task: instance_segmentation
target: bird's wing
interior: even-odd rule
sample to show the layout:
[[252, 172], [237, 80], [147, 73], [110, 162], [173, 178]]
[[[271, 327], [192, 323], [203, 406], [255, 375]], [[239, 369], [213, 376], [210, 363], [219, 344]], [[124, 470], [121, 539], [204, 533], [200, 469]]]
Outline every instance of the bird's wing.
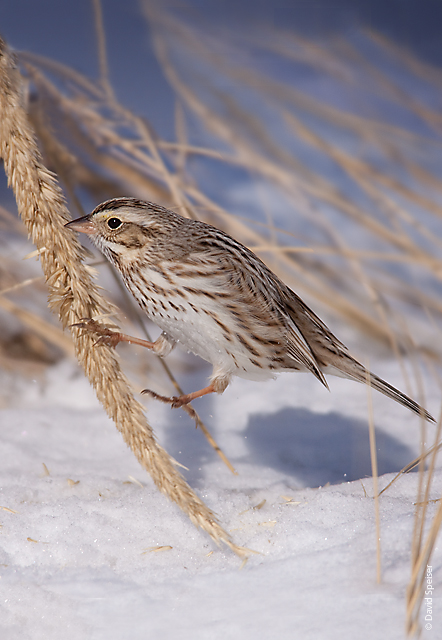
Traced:
[[[290, 307], [286, 306], [286, 297], [289, 303], [294, 303], [288, 294], [284, 295], [286, 291], [292, 293], [284, 284], [258, 257], [245, 247], [216, 229], [216, 233], [211, 235], [210, 240], [204, 243], [204, 252], [200, 247], [186, 256], [186, 262], [193, 262], [208, 275], [207, 283], [213, 293], [218, 292], [225, 308], [227, 303], [224, 293], [229, 292], [230, 301], [240, 309], [249, 323], [258, 331], [263, 326], [269, 336], [279, 337], [285, 343], [286, 367], [290, 369], [290, 360], [301, 368], [310, 371], [328, 388], [326, 380], [321, 370], [320, 365], [309, 343], [308, 335], [303, 331], [299, 321], [302, 316], [301, 312], [298, 319], [290, 313]], [[323, 325], [318, 317], [318, 332]], [[308, 309], [300, 299], [299, 300], [304, 309]], [[325, 331], [329, 330], [323, 324]], [[293, 369], [299, 368], [293, 365]]]

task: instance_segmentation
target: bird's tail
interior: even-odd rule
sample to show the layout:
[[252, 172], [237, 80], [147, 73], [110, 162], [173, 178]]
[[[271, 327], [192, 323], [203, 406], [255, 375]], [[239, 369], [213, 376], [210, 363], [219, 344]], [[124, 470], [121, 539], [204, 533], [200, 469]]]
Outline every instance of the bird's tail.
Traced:
[[329, 373], [337, 376], [351, 379], [363, 383], [368, 384], [375, 389], [407, 408], [414, 413], [430, 422], [436, 422], [429, 412], [412, 399], [387, 382], [368, 370], [356, 360], [349, 355], [344, 354], [333, 364], [321, 369], [325, 374]]

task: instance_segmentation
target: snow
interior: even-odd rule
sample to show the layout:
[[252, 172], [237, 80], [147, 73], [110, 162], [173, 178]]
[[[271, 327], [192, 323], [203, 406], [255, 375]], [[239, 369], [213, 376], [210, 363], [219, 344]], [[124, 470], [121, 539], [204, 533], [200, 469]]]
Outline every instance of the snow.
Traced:
[[[145, 399], [147, 415], [162, 446], [189, 471], [182, 471], [194, 489], [215, 512], [236, 543], [257, 551], [245, 564], [225, 547], [219, 548], [156, 489], [98, 403], [83, 373], [68, 358], [41, 371], [30, 367], [26, 377], [0, 369], [0, 640], [136, 640], [190, 638], [194, 640], [383, 639], [404, 639], [405, 597], [409, 578], [414, 513], [418, 490], [418, 473], [403, 476], [380, 497], [382, 584], [376, 584], [376, 531], [367, 419], [367, 389], [344, 379], [330, 379], [330, 393], [309, 374], [288, 374], [266, 383], [236, 379], [222, 396], [203, 398], [194, 405], [239, 474], [232, 475], [184, 412]], [[157, 134], [173, 140], [175, 100], [151, 53], [146, 26], [134, 4], [109, 1], [104, 4], [112, 83], [124, 104], [154, 123]], [[60, 3], [40, 3], [30, 2], [25, 13], [3, 2], [2, 32], [13, 46], [51, 56], [95, 77], [95, 46], [88, 3], [73, 3], [68, 14]], [[322, 240], [321, 227], [310, 227], [310, 209], [296, 201], [296, 219], [291, 198], [265, 181], [247, 179], [216, 163], [199, 168], [195, 158], [195, 177], [201, 171], [208, 194], [240, 216], [273, 221], [299, 237]], [[373, 392], [380, 488], [419, 453], [420, 427], [418, 418], [392, 401]], [[302, 69], [288, 70], [295, 88], [372, 116], [380, 109], [364, 92]], [[342, 173], [283, 130], [281, 118], [266, 116], [266, 129], [295, 150], [307, 166], [320, 170], [339, 188], [351, 189]], [[380, 376], [408, 393], [397, 362], [382, 360], [362, 343], [356, 355]], [[425, 640], [435, 640], [442, 625], [442, 553], [439, 541], [432, 557], [434, 585], [434, 629], [423, 632]], [[334, 139], [342, 148], [383, 167], [379, 152], [350, 135]], [[372, 237], [345, 218], [338, 226], [349, 247], [372, 249]], [[438, 146], [410, 144], [410, 155], [438, 176], [440, 164]], [[433, 376], [422, 373], [426, 407], [437, 417], [440, 410], [440, 391]], [[188, 392], [204, 386], [210, 369], [181, 369], [180, 384]], [[43, 314], [42, 292], [23, 289], [23, 305]], [[9, 235], [1, 250], [8, 259], [29, 253]], [[419, 327], [419, 346], [439, 342], [431, 322]], [[203, 145], [212, 139], [189, 115], [191, 141]], [[397, 125], [405, 116], [396, 104], [383, 106], [385, 116]], [[441, 498], [442, 469], [438, 464], [429, 499]], [[244, 87], [245, 96], [261, 116], [270, 108]], [[440, 295], [421, 274], [410, 269], [415, 285], [419, 277], [426, 295]], [[424, 48], [437, 40], [419, 37], [420, 29], [404, 30]], [[16, 318], [4, 315], [1, 327], [6, 336], [15, 329]], [[339, 223], [338, 215], [321, 202], [316, 211]], [[330, 328], [347, 343], [347, 325]], [[226, 81], [212, 73], [206, 91]], [[12, 200], [4, 181], [0, 185], [2, 203]], [[440, 227], [426, 214], [425, 223], [440, 237]], [[427, 447], [434, 442], [435, 426], [427, 425]], [[135, 389], [151, 384], [138, 373]], [[309, 2], [291, 21], [297, 27]], [[275, 63], [275, 79], [288, 74]], [[428, 523], [439, 505], [430, 502]], [[239, 27], [232, 13], [228, 32]], [[344, 38], [359, 37], [353, 26]], [[270, 63], [273, 58], [257, 57], [259, 64]], [[312, 4], [314, 15], [329, 17]], [[392, 21], [401, 29], [396, 9]]]
[[[418, 474], [401, 477], [381, 498], [382, 585], [376, 585], [376, 546], [373, 486], [368, 451], [367, 394], [364, 386], [340, 379], [331, 380], [331, 394], [307, 374], [288, 374], [263, 384], [237, 379], [222, 396], [200, 400], [197, 408], [239, 473], [233, 476], [184, 413], [148, 400], [147, 413], [161, 443], [186, 468], [188, 481], [215, 511], [236, 542], [257, 551], [242, 569], [240, 560], [225, 548], [219, 549], [155, 488], [99, 405], [77, 366], [66, 360], [48, 369], [44, 380], [21, 385], [9, 406], [1, 410], [0, 491], [0, 562], [0, 629], [3, 640], [92, 638], [110, 640], [158, 638], [352, 638], [404, 638], [405, 591], [410, 571], [410, 549]], [[373, 394], [382, 487], [419, 451], [419, 421], [411, 413], [378, 394]], [[371, 367], [400, 387], [401, 381], [394, 363], [380, 362]], [[189, 389], [203, 383], [207, 370], [181, 376], [180, 382]], [[437, 390], [429, 379], [428, 409], [438, 412]], [[440, 582], [441, 551], [439, 544], [433, 557], [434, 583]], [[438, 470], [430, 498], [440, 497], [442, 474]], [[442, 610], [435, 595], [434, 618]], [[435, 427], [429, 427], [429, 443]]]

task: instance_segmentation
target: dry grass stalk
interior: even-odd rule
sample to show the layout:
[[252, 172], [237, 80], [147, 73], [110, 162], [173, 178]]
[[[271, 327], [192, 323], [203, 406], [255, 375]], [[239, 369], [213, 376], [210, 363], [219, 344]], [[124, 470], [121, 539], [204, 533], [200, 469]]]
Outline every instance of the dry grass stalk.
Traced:
[[379, 493], [380, 495], [389, 489], [401, 476], [410, 472], [425, 461], [430, 455], [433, 455], [435, 450], [438, 451], [442, 448], [442, 443], [436, 442], [432, 447], [424, 452], [404, 466], [393, 478]]
[[95, 28], [97, 41], [98, 57], [100, 72], [100, 79], [102, 87], [105, 93], [113, 100], [114, 96], [113, 90], [109, 78], [109, 73], [106, 49], [106, 39], [103, 21], [102, 8], [100, 0], [93, 0], [93, 6], [95, 17]]
[[[430, 491], [438, 453], [442, 445], [440, 438], [442, 431], [442, 419], [439, 419], [435, 440], [435, 445], [428, 451], [422, 453], [418, 460], [420, 471], [418, 496], [416, 504], [412, 554], [411, 561], [411, 577], [407, 588], [406, 601], [406, 630], [409, 636], [419, 633], [420, 629], [419, 618], [425, 591], [425, 581], [427, 568], [442, 524], [442, 499], [426, 537], [424, 530], [426, 522], [427, 508], [430, 503]], [[428, 471], [424, 474], [424, 459], [431, 454], [431, 459]], [[425, 491], [422, 490], [426, 480]]]
[[425, 581], [427, 569], [433, 551], [442, 525], [442, 501], [441, 501], [426, 538], [423, 544], [419, 554], [413, 564], [411, 578], [407, 590], [406, 632], [411, 636], [419, 633], [420, 629], [419, 620], [420, 612], [425, 592]]
[[[40, 259], [49, 289], [49, 305], [58, 315], [63, 327], [69, 327], [83, 317], [96, 317], [111, 311], [107, 302], [103, 299], [82, 262], [84, 253], [74, 234], [63, 227], [69, 215], [62, 193], [54, 177], [43, 165], [23, 104], [21, 78], [14, 60], [4, 42], [0, 40], [0, 149], [9, 183], [14, 192], [19, 212], [37, 249], [45, 247]], [[218, 543], [223, 542], [238, 554], [244, 556], [247, 552], [233, 543], [228, 533], [220, 526], [211, 510], [200, 500], [176, 469], [173, 461], [164, 449], [159, 446], [144, 415], [142, 405], [136, 401], [112, 349], [105, 347], [98, 349], [93, 347], [94, 340], [91, 336], [71, 327], [76, 355], [100, 401], [143, 467], [149, 472], [158, 488], [179, 506], [195, 525], [199, 526]]]
[[[102, 166], [118, 174], [118, 179], [124, 178], [139, 189], [140, 180], [134, 179], [134, 169], [139, 177], [147, 172], [166, 183], [169, 189], [160, 188], [159, 183], [145, 177], [140, 183], [149, 191], [149, 197], [164, 201], [172, 194], [173, 200], [178, 207], [188, 213], [192, 213], [183, 190], [177, 190], [176, 180], [163, 161], [154, 138], [145, 122], [117, 103], [107, 81], [107, 64], [105, 60], [104, 33], [98, 18], [98, 34], [100, 69], [104, 89], [101, 93], [92, 82], [77, 73], [53, 61], [36, 57], [36, 61], [62, 77], [76, 83], [77, 100], [72, 100], [67, 97], [34, 66], [28, 62], [34, 58], [31, 54], [22, 54], [27, 71], [39, 89], [40, 96], [49, 96], [48, 112], [52, 110], [54, 104], [59, 105], [66, 129], [71, 130], [78, 144], [79, 139], [87, 154]], [[33, 119], [37, 129], [39, 140], [43, 142], [45, 153], [61, 177], [72, 201], [76, 203], [78, 210], [82, 211], [81, 204], [75, 194], [75, 175], [78, 179], [79, 161], [51, 132], [51, 127], [47, 125], [44, 111], [41, 104], [33, 113]], [[232, 473], [236, 473], [234, 468], [209, 431], [191, 405], [182, 407], [197, 424], [210, 444]], [[123, 138], [116, 130], [121, 121], [134, 129], [137, 136], [136, 143], [132, 140]], [[98, 137], [97, 146], [112, 144], [117, 161], [116, 163], [109, 153], [96, 152], [90, 142]], [[161, 365], [178, 393], [182, 394], [173, 375], [164, 360], [160, 359]], [[103, 102], [114, 112], [115, 120], [106, 121], [100, 113]], [[140, 310], [129, 301], [133, 314], [139, 318], [140, 324], [145, 332]], [[84, 134], [85, 127], [90, 129], [90, 141]], [[119, 158], [121, 149], [125, 155]]]
[[377, 583], [380, 584], [382, 579], [381, 566], [381, 545], [379, 493], [378, 486], [378, 468], [377, 459], [376, 440], [373, 409], [372, 394], [368, 364], [367, 365], [367, 385], [368, 407], [369, 436], [370, 448], [370, 454], [372, 470], [375, 516], [376, 546], [376, 575]]

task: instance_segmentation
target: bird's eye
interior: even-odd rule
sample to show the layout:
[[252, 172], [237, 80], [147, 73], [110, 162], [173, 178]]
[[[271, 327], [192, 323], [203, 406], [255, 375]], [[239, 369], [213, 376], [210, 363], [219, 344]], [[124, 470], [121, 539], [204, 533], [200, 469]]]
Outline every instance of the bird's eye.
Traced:
[[108, 226], [111, 230], [115, 230], [119, 228], [122, 224], [122, 222], [119, 218], [115, 217], [112, 217], [107, 220], [107, 224]]

